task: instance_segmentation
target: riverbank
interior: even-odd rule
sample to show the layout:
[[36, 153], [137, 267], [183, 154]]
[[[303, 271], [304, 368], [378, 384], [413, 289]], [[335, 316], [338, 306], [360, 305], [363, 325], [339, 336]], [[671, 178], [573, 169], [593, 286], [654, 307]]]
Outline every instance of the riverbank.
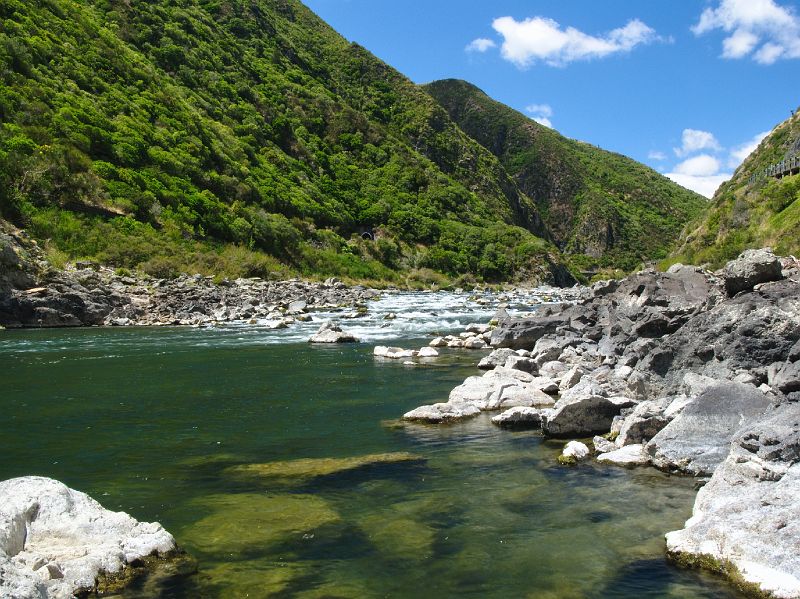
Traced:
[[495, 352], [483, 363], [491, 370], [481, 377], [473, 376], [451, 391], [448, 402], [420, 407], [405, 414], [406, 421], [444, 423], [475, 417], [483, 411], [500, 412], [493, 420], [501, 426], [540, 428], [546, 437], [578, 440], [594, 436], [593, 451], [576, 440], [566, 446], [562, 462], [573, 464], [594, 454], [600, 462], [628, 466], [651, 465], [665, 471], [698, 477], [704, 484], [685, 529], [667, 534], [667, 553], [678, 564], [706, 568], [725, 575], [746, 592], [778, 597], [800, 597], [800, 501], [800, 339], [800, 265], [792, 258], [778, 258], [768, 250], [748, 251], [716, 273], [677, 264], [664, 273], [641, 272], [619, 281], [594, 284], [590, 296], [574, 304], [542, 306], [532, 318], [505, 318], [490, 336]]

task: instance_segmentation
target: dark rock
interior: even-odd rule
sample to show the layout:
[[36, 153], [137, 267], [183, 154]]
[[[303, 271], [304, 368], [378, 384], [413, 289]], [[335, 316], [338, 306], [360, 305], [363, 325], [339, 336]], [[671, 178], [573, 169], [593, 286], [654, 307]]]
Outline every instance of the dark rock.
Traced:
[[491, 343], [493, 347], [531, 350], [538, 340], [546, 334], [554, 333], [558, 328], [569, 324], [568, 308], [572, 306], [569, 304], [542, 305], [537, 311], [536, 316], [529, 318], [511, 318], [503, 320], [498, 327], [493, 330], [491, 337]]

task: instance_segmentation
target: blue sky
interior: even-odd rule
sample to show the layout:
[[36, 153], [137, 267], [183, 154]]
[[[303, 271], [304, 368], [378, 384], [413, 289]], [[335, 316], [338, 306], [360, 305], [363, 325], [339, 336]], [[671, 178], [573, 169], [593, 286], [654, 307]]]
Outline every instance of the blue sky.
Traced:
[[448, 77], [468, 80], [496, 99], [551, 126], [564, 135], [631, 156], [707, 196], [739, 165], [756, 142], [800, 105], [800, 8], [797, 1], [773, 0], [483, 0], [405, 0], [304, 0], [307, 5], [349, 40], [356, 41], [419, 84]]

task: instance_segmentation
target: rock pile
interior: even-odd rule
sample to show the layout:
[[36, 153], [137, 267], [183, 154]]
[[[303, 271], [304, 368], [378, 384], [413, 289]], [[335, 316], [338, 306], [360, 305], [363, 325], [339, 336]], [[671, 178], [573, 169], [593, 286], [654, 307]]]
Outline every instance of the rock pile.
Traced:
[[[473, 417], [484, 411], [502, 411], [491, 420], [499, 426], [540, 427], [545, 435], [577, 439], [607, 433], [594, 439], [595, 454], [601, 462], [628, 466], [648, 464], [667, 471], [712, 478], [698, 496], [695, 511], [684, 530], [668, 534], [669, 553], [678, 561], [711, 567], [778, 597], [800, 597], [799, 485], [800, 440], [800, 273], [794, 260], [782, 260], [767, 249], [747, 252], [716, 273], [678, 264], [666, 272], [644, 271], [621, 280], [596, 283], [579, 302], [544, 305], [528, 318], [505, 318], [491, 334], [491, 345], [496, 349], [478, 364], [487, 374], [471, 377], [452, 391], [447, 402], [412, 410], [403, 418], [435, 423]], [[561, 460], [571, 463], [579, 458], [574, 444]]]

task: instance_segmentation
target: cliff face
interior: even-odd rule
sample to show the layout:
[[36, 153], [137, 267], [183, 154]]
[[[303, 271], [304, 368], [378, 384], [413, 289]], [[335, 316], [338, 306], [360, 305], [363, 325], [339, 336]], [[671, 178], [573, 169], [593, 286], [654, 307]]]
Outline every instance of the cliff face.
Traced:
[[795, 112], [790, 118], [776, 126], [772, 131], [734, 173], [733, 177], [719, 188], [707, 210], [687, 226], [675, 254], [675, 259], [695, 263], [707, 263], [718, 266], [737, 255], [744, 249], [771, 246], [779, 253], [786, 255], [798, 255], [800, 249], [800, 175], [788, 175], [779, 179], [769, 174], [777, 169], [767, 170], [783, 161], [796, 157], [800, 151], [800, 113]]
[[497, 156], [520, 189], [534, 200], [554, 240], [566, 253], [587, 255], [601, 264], [633, 268], [640, 261], [666, 255], [684, 223], [699, 213], [707, 203], [701, 196], [682, 188], [651, 169], [630, 159], [562, 136], [555, 131], [492, 99], [476, 87], [464, 81], [444, 80], [425, 85], [425, 89], [444, 106], [453, 120], [468, 134]]

